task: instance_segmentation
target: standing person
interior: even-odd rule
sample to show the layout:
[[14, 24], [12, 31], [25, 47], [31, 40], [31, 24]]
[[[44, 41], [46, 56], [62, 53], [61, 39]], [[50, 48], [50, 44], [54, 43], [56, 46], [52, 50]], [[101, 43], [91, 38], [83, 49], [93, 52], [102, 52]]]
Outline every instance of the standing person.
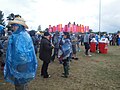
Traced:
[[71, 39], [72, 47], [72, 52], [73, 56], [72, 54], [72, 59], [77, 60], [78, 60], [77, 55], [76, 47], [77, 41], [77, 36], [76, 38], [75, 34], [71, 34], [71, 38], [69, 39]]
[[112, 43], [113, 39], [111, 38], [113, 38], [111, 34], [109, 36], [109, 42], [110, 40], [109, 45], [112, 46]]
[[[2, 36], [1, 39], [2, 40], [0, 44], [0, 50], [2, 53], [0, 60], [1, 61], [2, 59], [1, 69], [3, 72], [5, 63], [6, 56], [6, 52], [8, 44], [8, 36]], [[1, 47], [2, 47], [2, 48], [1, 49]]]
[[[0, 42], [0, 52], [1, 52], [0, 55], [1, 55], [1, 58], [0, 61], [2, 60], [1, 69], [2, 70], [2, 73], [4, 71], [5, 60], [6, 60], [6, 50], [7, 50], [7, 46], [8, 46], [8, 38], [9, 38], [9, 36], [11, 36], [12, 35], [12, 31], [9, 31], [7, 32], [7, 36], [2, 36], [0, 40], [1, 42]], [[2, 41], [1, 40], [2, 40]], [[1, 51], [2, 51], [2, 52]], [[2, 55], [1, 54], [2, 54]]]
[[58, 56], [59, 58], [63, 63], [64, 72], [62, 76], [62, 77], [67, 78], [68, 78], [69, 72], [69, 62], [71, 57], [72, 49], [72, 45], [70, 41], [69, 34], [68, 32], [64, 32], [63, 40], [61, 41], [60, 48]]
[[58, 31], [57, 30], [53, 36], [52, 41], [52, 42], [54, 46], [54, 52], [52, 57], [52, 61], [56, 60], [55, 59], [55, 56], [58, 56], [59, 43], [60, 42], [59, 38], [60, 40], [60, 35]]
[[28, 82], [35, 78], [35, 76], [37, 68], [37, 61], [32, 40], [28, 33], [28, 32], [24, 29], [29, 27], [25, 24], [25, 23], [24, 19], [19, 17], [16, 17], [13, 21], [9, 21], [8, 25], [12, 25], [11, 26], [14, 31], [10, 37], [9, 37], [7, 50], [6, 54], [6, 58], [4, 70], [4, 77], [7, 82], [10, 82], [15, 85], [15, 90], [28, 90], [28, 85], [27, 87]]
[[81, 46], [83, 46], [84, 39], [84, 35], [82, 33], [80, 39], [81, 37]]
[[89, 53], [90, 46], [89, 41], [90, 43], [89, 38], [89, 33], [87, 31], [85, 35], [84, 34], [84, 39], [85, 51], [85, 55], [87, 56], [91, 56]]
[[35, 31], [33, 30], [29, 32], [30, 35], [32, 39], [35, 51], [36, 56], [38, 52], [39, 40], [37, 36]]
[[81, 38], [79, 37], [81, 37], [78, 33], [77, 40], [77, 49], [79, 53], [80, 51], [80, 46]]
[[119, 39], [119, 35], [117, 33], [116, 38], [116, 45], [119, 46], [119, 42], [118, 44]]
[[120, 34], [118, 34], [118, 46], [120, 46]]
[[112, 37], [113, 41], [112, 39], [112, 45], [115, 46], [116, 44], [115, 45], [116, 39], [116, 34], [113, 34], [113, 39]]
[[47, 71], [48, 70], [48, 66], [50, 62], [52, 53], [52, 50], [54, 46], [52, 45], [50, 40], [50, 36], [49, 32], [45, 32], [44, 35], [41, 40], [39, 53], [39, 57], [43, 62], [41, 70], [41, 76], [43, 76], [45, 78], [50, 78], [50, 76]]

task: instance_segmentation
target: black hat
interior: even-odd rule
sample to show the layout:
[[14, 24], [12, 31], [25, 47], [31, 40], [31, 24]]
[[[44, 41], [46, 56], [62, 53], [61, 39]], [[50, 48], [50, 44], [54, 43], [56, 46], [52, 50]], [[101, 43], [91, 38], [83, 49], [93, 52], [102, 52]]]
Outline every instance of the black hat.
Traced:
[[8, 31], [8, 35], [12, 35], [12, 31]]
[[48, 32], [44, 32], [44, 36], [49, 36], [51, 34]]
[[64, 35], [68, 36], [70, 34], [67, 32], [63, 32]]

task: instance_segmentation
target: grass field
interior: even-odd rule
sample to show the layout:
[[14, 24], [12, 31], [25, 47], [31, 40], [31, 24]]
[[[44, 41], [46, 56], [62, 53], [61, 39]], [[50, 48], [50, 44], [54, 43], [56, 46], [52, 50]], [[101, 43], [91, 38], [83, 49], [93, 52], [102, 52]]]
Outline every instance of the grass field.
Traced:
[[[70, 74], [69, 78], [62, 78], [61, 75], [62, 71], [63, 73], [63, 68], [62, 64], [59, 64], [58, 60], [55, 60], [55, 62], [50, 63], [48, 72], [51, 74], [51, 78], [45, 79], [44, 80], [41, 76], [40, 78], [40, 71], [42, 63], [40, 60], [38, 60], [39, 64], [38, 71], [37, 69], [37, 74], [35, 80], [31, 81], [29, 85], [29, 90], [120, 90], [120, 46], [109, 46], [108, 54], [103, 54], [91, 53], [92, 55], [92, 57], [88, 57], [84, 56], [84, 48], [85, 47], [81, 46], [81, 52], [78, 52], [77, 54], [79, 58], [79, 60], [77, 61], [73, 60], [70, 64]], [[2, 83], [4, 82], [2, 78], [3, 78], [1, 74], [0, 77], [0, 90], [14, 90], [14, 86], [12, 84], [8, 83]]]

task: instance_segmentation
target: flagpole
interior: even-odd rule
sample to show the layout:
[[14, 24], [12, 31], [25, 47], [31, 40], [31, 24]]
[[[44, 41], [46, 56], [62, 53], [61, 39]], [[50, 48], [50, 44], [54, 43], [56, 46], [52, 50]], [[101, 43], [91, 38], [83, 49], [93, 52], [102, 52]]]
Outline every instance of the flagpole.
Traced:
[[101, 25], [101, 0], [99, 0], [99, 35], [100, 37]]

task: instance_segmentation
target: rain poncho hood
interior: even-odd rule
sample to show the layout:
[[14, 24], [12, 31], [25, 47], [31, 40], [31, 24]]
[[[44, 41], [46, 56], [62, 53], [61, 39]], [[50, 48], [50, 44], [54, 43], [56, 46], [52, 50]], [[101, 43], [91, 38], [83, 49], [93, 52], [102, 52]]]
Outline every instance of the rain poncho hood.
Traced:
[[8, 44], [8, 48], [6, 54], [6, 59], [4, 71], [4, 77], [7, 82], [11, 82], [13, 84], [24, 84], [30, 81], [35, 78], [36, 71], [37, 67], [37, 61], [35, 53], [34, 48], [31, 37], [29, 35], [26, 30], [25, 30], [23, 26], [19, 25], [19, 27], [9, 38]]

